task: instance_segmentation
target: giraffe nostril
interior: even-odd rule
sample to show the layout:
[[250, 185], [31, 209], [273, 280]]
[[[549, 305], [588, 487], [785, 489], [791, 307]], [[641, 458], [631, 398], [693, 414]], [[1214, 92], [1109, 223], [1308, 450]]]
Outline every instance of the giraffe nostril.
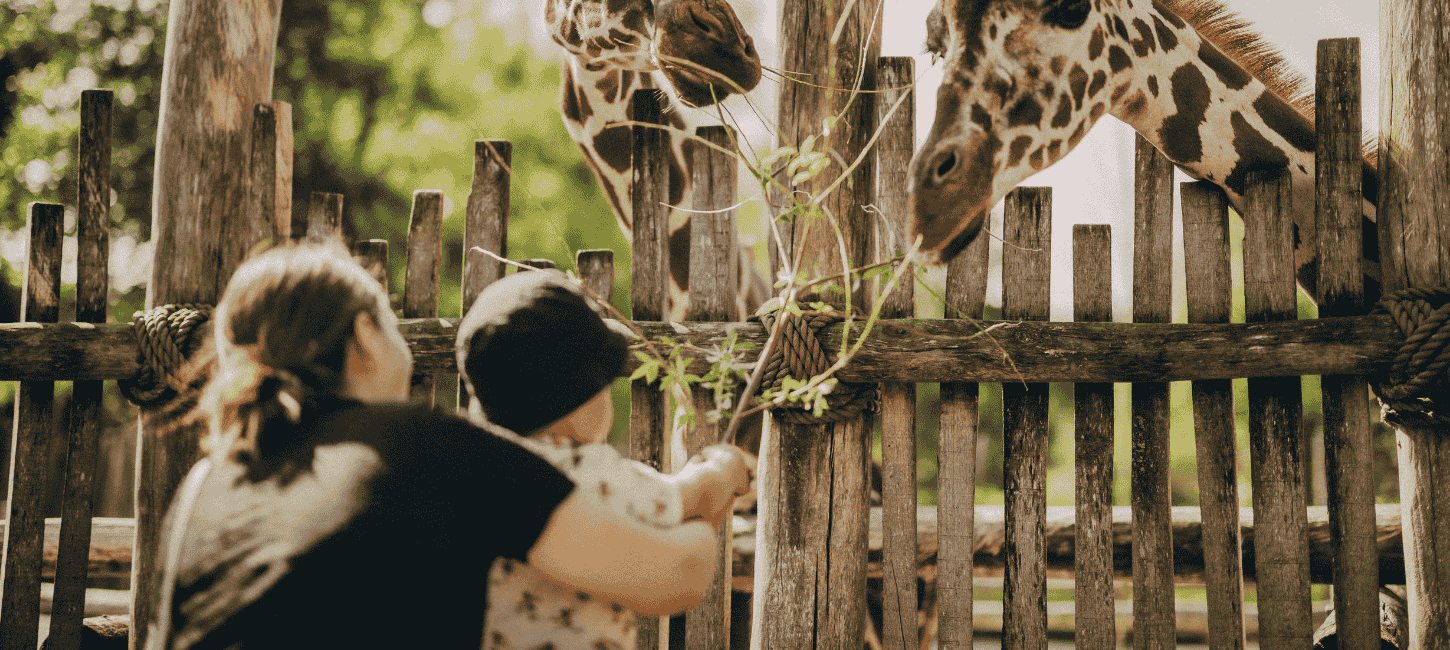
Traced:
[[710, 24], [701, 18], [699, 12], [691, 11], [691, 18], [694, 25], [707, 36], [713, 36], [714, 33]]
[[957, 163], [957, 158], [954, 151], [948, 151], [936, 166], [935, 171], [935, 179], [938, 183], [953, 171]]

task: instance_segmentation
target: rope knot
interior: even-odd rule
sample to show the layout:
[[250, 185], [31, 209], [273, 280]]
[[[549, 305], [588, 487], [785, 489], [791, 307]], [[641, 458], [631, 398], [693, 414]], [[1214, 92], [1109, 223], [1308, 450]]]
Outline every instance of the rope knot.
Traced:
[[[777, 320], [783, 317], [781, 336], [767, 358], [761, 379], [761, 387], [782, 391], [785, 378], [790, 377], [803, 381], [827, 371], [833, 362], [817, 337], [818, 331], [845, 319], [840, 314], [823, 312], [802, 312], [799, 317], [783, 310], [777, 310], [756, 315], [772, 331]], [[772, 415], [777, 420], [797, 424], [819, 424], [843, 421], [875, 410], [876, 385], [839, 382], [825, 397], [827, 407], [818, 418], [811, 410], [795, 407], [772, 408]]]
[[1450, 288], [1440, 287], [1431, 289], [1413, 288], [1397, 291], [1387, 295], [1376, 305], [1374, 313], [1389, 313], [1406, 338], [1386, 375], [1372, 378], [1373, 389], [1383, 405], [1385, 421], [1393, 423], [1444, 426], [1450, 423], [1450, 417], [1436, 409], [1437, 404], [1450, 404], [1450, 384], [1444, 372], [1450, 364], [1450, 294]]
[[187, 388], [187, 380], [180, 374], [189, 357], [199, 348], [201, 342], [192, 340], [194, 332], [211, 317], [213, 306], [201, 304], [168, 304], [133, 314], [133, 333], [137, 339], [140, 368], [133, 379], [118, 381], [119, 389], [131, 401], [141, 407], [155, 407], [172, 401]]

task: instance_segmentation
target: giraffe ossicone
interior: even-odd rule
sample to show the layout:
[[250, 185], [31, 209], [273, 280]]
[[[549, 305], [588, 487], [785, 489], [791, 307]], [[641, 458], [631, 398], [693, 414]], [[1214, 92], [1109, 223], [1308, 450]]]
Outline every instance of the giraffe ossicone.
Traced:
[[[913, 158], [911, 200], [913, 232], [922, 235], [924, 252], [942, 262], [951, 259], [978, 234], [990, 209], [1013, 187], [1067, 155], [1103, 115], [1112, 115], [1131, 126], [1188, 175], [1218, 184], [1241, 214], [1247, 174], [1280, 169], [1290, 173], [1297, 231], [1295, 257], [1300, 284], [1316, 297], [1314, 235], [1315, 133], [1310, 85], [1219, 0], [940, 0], [927, 21], [927, 49], [945, 61], [933, 127]], [[1365, 160], [1363, 174], [1367, 242], [1373, 240], [1377, 179], [1372, 161]], [[1377, 252], [1366, 246], [1366, 274], [1377, 279]]]
[[[671, 293], [670, 317], [682, 319], [688, 305], [689, 212], [681, 204], [690, 196], [694, 122], [699, 118], [688, 108], [709, 106], [729, 96], [751, 91], [760, 81], [762, 67], [752, 39], [726, 0], [667, 0], [656, 5], [650, 0], [545, 0], [545, 17], [552, 39], [567, 51], [562, 78], [561, 100], [564, 123], [602, 187], [626, 237], [632, 238], [632, 200], [631, 100], [635, 90], [657, 88], [664, 96], [670, 137], [669, 206]], [[743, 248], [737, 247], [737, 269], [741, 276], [737, 310], [746, 314], [764, 301], [768, 287]]]

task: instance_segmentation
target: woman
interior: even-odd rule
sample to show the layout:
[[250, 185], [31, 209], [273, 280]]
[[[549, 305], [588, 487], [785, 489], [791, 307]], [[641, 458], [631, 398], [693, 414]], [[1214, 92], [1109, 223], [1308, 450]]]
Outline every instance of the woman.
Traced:
[[208, 422], [210, 457], [192, 471], [168, 514], [160, 547], [170, 579], [162, 589], [159, 628], [148, 636], [153, 648], [479, 648], [489, 568], [499, 556], [525, 561], [558, 583], [647, 613], [670, 614], [698, 603], [715, 569], [715, 533], [707, 523], [692, 523], [661, 531], [612, 513], [591, 490], [577, 490], [558, 470], [510, 441], [425, 407], [405, 403], [413, 361], [382, 288], [338, 247], [302, 245], [273, 249], [245, 263], [233, 277], [214, 316], [217, 369], [200, 397], [196, 417]]

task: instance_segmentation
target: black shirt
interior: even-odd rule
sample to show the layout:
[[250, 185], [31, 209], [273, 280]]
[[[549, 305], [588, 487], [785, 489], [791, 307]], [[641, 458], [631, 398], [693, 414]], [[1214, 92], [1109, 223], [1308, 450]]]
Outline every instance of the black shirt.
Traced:
[[481, 643], [488, 571], [497, 556], [524, 560], [556, 508], [573, 488], [573, 483], [538, 456], [462, 420], [418, 405], [367, 405], [349, 401], [307, 420], [278, 462], [248, 468], [234, 462], [219, 462], [204, 482], [187, 531], [177, 575], [171, 624], [173, 648], [479, 648]]

